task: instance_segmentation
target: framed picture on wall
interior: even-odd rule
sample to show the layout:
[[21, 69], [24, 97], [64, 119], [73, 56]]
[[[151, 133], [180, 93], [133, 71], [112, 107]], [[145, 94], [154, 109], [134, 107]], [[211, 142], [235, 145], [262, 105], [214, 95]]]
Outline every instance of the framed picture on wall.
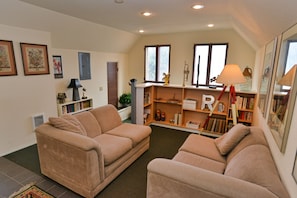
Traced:
[[11, 41], [4, 40], [0, 40], [0, 76], [6, 76], [17, 75], [17, 72], [15, 59], [13, 47], [13, 42]]
[[27, 75], [34, 75], [49, 74], [49, 67], [48, 56], [47, 45], [32, 44], [26, 43], [20, 43], [24, 70], [24, 74]]
[[62, 64], [62, 60], [61, 56], [58, 56], [54, 55], [53, 58], [54, 75], [54, 76], [56, 79], [59, 78], [63, 78], [63, 73]]
[[91, 79], [91, 75], [90, 60], [90, 53], [78, 52], [79, 66], [80, 80], [86, 80]]

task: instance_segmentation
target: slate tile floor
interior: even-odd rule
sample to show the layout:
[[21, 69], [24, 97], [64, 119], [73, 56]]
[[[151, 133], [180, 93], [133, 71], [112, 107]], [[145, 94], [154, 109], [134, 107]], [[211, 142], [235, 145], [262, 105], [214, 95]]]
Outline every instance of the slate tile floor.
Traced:
[[38, 175], [35, 173], [9, 160], [3, 157], [0, 157], [0, 198], [7, 198], [13, 193], [17, 191], [22, 187], [33, 182], [37, 186], [42, 189], [49, 193], [58, 198], [78, 198], [82, 197], [78, 195], [69, 190], [53, 181], [43, 176]]

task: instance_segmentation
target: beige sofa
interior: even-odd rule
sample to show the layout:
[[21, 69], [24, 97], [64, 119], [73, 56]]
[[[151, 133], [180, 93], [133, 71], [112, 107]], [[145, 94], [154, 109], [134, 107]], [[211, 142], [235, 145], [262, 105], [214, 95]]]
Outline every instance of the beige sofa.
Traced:
[[77, 193], [85, 197], [93, 197], [101, 191], [105, 187], [149, 148], [149, 144], [151, 128], [147, 126], [138, 125], [127, 123], [122, 123], [121, 119], [116, 109], [111, 105], [106, 105], [86, 112], [82, 112], [74, 115], [65, 115], [58, 118], [50, 117], [49, 122], [42, 125], [36, 129], [37, 142], [41, 171], [43, 174]]
[[238, 124], [233, 127], [229, 132], [219, 138], [214, 139], [194, 134], [191, 134], [180, 148], [178, 152], [172, 160], [158, 158], [151, 161], [148, 166], [147, 198], [179, 198], [183, 197], [188, 198], [217, 198], [221, 197], [240, 198], [288, 198], [289, 195], [281, 181], [262, 130], [255, 127], [245, 127], [244, 125]]

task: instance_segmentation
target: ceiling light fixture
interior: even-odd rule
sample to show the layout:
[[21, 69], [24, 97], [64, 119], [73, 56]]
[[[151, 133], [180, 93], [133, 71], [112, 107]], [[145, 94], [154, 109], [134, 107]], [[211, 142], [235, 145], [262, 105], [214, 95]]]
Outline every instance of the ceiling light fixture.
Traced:
[[204, 8], [204, 6], [200, 4], [195, 4], [197, 5], [193, 5], [192, 8], [196, 10]]
[[214, 24], [209, 24], [206, 26], [210, 27], [214, 27]]
[[145, 30], [141, 29], [140, 28], [139, 33], [144, 33], [144, 31]]
[[124, 0], [114, 0], [115, 3], [120, 4], [124, 3]]
[[153, 13], [149, 12], [145, 11], [147, 12], [143, 12], [140, 14], [147, 17], [153, 15], [151, 14]]

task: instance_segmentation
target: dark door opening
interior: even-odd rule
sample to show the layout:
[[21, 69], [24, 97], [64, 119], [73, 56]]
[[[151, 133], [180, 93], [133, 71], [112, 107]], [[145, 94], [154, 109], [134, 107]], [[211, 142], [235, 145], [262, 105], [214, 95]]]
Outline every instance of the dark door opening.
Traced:
[[113, 105], [117, 108], [118, 108], [118, 63], [116, 62], [107, 62], [107, 71], [108, 89], [108, 104], [112, 104]]

